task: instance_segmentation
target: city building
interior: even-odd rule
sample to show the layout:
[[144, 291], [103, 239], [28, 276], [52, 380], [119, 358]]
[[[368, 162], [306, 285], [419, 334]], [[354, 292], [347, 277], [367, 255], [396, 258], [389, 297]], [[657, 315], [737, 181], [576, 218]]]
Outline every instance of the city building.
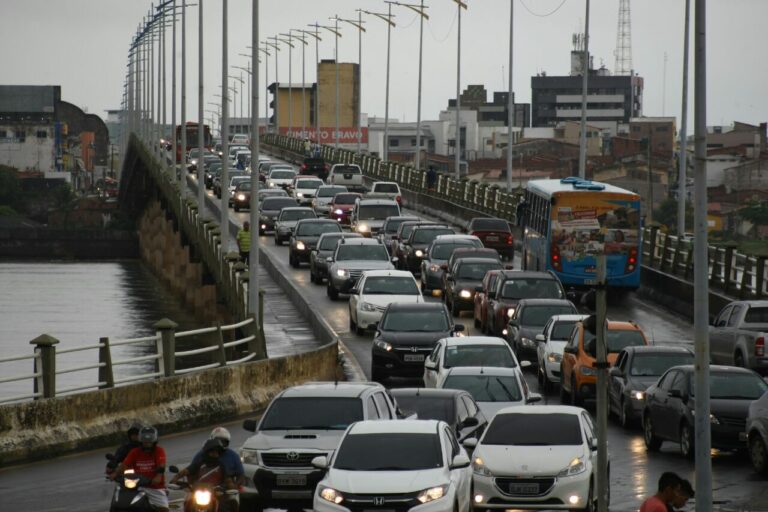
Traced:
[[[508, 91], [493, 92], [493, 101], [487, 102], [487, 92], [484, 85], [469, 85], [461, 94], [461, 108], [478, 112], [477, 121], [480, 126], [508, 126]], [[519, 104], [514, 102], [514, 94], [513, 97], [514, 112], [513, 121], [513, 127], [530, 127], [530, 104], [526, 103]], [[455, 110], [456, 99], [449, 99], [447, 110]]]
[[[272, 96], [272, 100], [269, 105], [273, 112], [269, 120], [270, 124], [274, 126], [276, 121], [282, 133], [301, 129], [305, 118], [307, 126], [315, 126], [315, 101], [317, 88], [315, 83], [301, 83], [275, 82], [269, 85], [268, 89]], [[235, 133], [245, 133], [243, 125]]]
[[733, 126], [713, 126], [707, 127], [707, 149], [712, 150], [720, 148], [736, 148], [742, 146], [748, 148], [760, 147], [764, 150], [768, 147], [766, 144], [766, 132], [768, 128], [768, 123], [761, 123], [757, 126], [746, 123], [738, 122], [734, 122]]
[[[635, 74], [626, 76], [612, 76], [609, 70], [603, 66], [598, 69], [594, 69], [590, 56], [588, 70], [587, 120], [591, 125], [607, 131], [609, 136], [618, 135], [620, 124], [628, 124], [631, 119], [642, 115], [643, 78]], [[581, 117], [581, 110], [583, 83], [584, 53], [578, 45], [571, 53], [571, 68], [569, 76], [550, 76], [543, 72], [531, 78], [532, 98], [531, 122], [533, 127], [555, 127], [567, 121], [579, 121]]]
[[639, 117], [630, 119], [629, 126], [629, 138], [642, 141], [647, 149], [647, 141], [650, 141], [650, 149], [654, 156], [659, 157], [667, 156], [672, 157], [675, 151], [676, 131], [676, 117]]

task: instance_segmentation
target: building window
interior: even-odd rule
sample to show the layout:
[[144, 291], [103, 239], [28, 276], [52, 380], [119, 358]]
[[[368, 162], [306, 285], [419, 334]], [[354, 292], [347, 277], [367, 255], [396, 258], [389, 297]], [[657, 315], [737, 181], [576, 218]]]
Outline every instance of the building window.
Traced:
[[411, 146], [414, 146], [415, 147], [417, 143], [417, 139], [416, 138], [412, 138], [411, 141]]
[[47, 138], [48, 133], [44, 130], [37, 130], [36, 133], [36, 137], [42, 139]]
[[398, 147], [400, 142], [399, 139], [391, 138], [390, 137], [389, 146], [392, 147]]
[[657, 132], [668, 132], [668, 127], [666, 126], [659, 126], [654, 130]]
[[16, 130], [16, 138], [18, 142], [25, 142], [26, 136], [26, 134], [24, 130]]
[[639, 132], [641, 131], [641, 127], [639, 126], [632, 126], [632, 132]]

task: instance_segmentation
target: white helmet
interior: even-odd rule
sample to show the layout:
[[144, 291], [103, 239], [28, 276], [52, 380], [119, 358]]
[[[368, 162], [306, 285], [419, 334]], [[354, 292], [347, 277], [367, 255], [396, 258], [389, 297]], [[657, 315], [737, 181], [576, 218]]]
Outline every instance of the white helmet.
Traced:
[[210, 435], [210, 439], [219, 439], [226, 448], [228, 446], [231, 438], [230, 433], [226, 428], [222, 427], [217, 427], [212, 430]]

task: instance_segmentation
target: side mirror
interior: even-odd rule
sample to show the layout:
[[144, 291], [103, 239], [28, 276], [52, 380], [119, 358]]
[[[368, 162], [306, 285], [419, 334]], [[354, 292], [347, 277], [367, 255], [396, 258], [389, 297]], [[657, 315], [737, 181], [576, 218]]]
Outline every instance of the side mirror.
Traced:
[[333, 257], [330, 257], [330, 256], [326, 258], [326, 262], [329, 263], [333, 263]]
[[328, 468], [328, 460], [326, 456], [320, 456], [313, 458], [311, 462], [312, 466], [318, 469], [325, 470], [329, 469]]
[[456, 469], [460, 469], [469, 467], [470, 463], [470, 458], [465, 454], [459, 454], [454, 457], [451, 463], [450, 468], [451, 470]]
[[453, 332], [461, 332], [465, 331], [465, 326], [462, 324], [455, 324], [453, 330]]
[[535, 337], [535, 341], [538, 342], [546, 342], [546, 338], [544, 334], [537, 334]]
[[577, 347], [567, 346], [564, 349], [565, 354], [566, 353], [575, 354], [577, 353]]
[[425, 361], [424, 366], [424, 368], [428, 371], [436, 371], [436, 363], [431, 361]]
[[478, 443], [478, 439], [476, 438], [466, 438], [462, 443], [462, 445], [466, 448], [470, 450], [472, 450], [476, 447]]
[[613, 377], [623, 377], [624, 375], [621, 369], [617, 367], [611, 367], [609, 371], [609, 375]]
[[530, 393], [526, 399], [526, 403], [529, 404], [540, 402], [542, 398], [541, 394], [537, 393]]
[[479, 425], [479, 420], [475, 417], [466, 417], [459, 425], [459, 427], [462, 428], [473, 427]]
[[507, 264], [504, 266], [505, 270], [514, 270], [514, 265], [512, 264]]
[[566, 298], [571, 301], [574, 302], [578, 299], [577, 294], [573, 291], [570, 291], [566, 292]]
[[520, 366], [522, 369], [531, 367], [532, 365], [531, 361], [524, 360], [519, 362]]
[[257, 422], [254, 420], [244, 420], [242, 427], [245, 431], [255, 432], [257, 428]]
[[349, 291], [349, 295], [359, 295], [359, 290], [354, 288]]
[[483, 286], [476, 286], [475, 288], [475, 292], [482, 293], [484, 290]]
[[590, 441], [590, 447], [592, 451], [594, 451], [598, 450], [598, 440], [595, 438], [591, 438]]
[[399, 260], [400, 259], [396, 256], [391, 258], [391, 261], [393, 264], [398, 262]]
[[508, 322], [508, 326], [517, 328], [519, 325], [517, 321], [515, 320], [509, 320]]

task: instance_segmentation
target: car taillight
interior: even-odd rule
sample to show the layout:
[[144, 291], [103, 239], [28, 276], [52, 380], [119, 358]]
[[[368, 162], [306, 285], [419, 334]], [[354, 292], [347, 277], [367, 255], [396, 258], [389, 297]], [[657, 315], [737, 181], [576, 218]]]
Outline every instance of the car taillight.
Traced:
[[513, 237], [510, 233], [510, 235], [507, 235], [506, 241], [507, 245], [513, 245], [514, 239], [513, 241]]
[[480, 237], [480, 235], [481, 233], [477, 231], [473, 231], [469, 234], [472, 236]]
[[560, 255], [558, 245], [551, 245], [551, 264], [553, 268], [557, 271], [562, 271], [562, 263]]
[[330, 170], [330, 168], [328, 164], [325, 164], [324, 167], [325, 170], [328, 171]]
[[401, 204], [401, 197], [399, 194], [395, 199], [398, 204]]
[[629, 250], [627, 261], [625, 269], [625, 273], [633, 272], [636, 268], [637, 264], [637, 256], [638, 254], [637, 247], [631, 247]]
[[302, 167], [301, 165], [300, 170], [301, 172], [306, 171], [307, 167], [307, 165], [306, 164], [302, 164]]
[[764, 337], [758, 337], [755, 341], [755, 356], [761, 357], [765, 356], [765, 341]]

